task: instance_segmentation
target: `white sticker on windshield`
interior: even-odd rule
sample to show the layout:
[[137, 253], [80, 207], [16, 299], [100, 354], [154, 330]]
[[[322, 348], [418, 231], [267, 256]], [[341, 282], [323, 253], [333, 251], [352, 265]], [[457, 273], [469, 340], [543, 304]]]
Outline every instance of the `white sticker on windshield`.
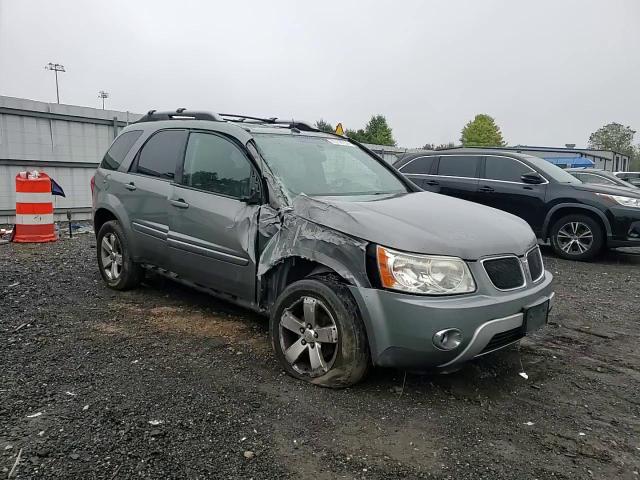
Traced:
[[346, 140], [336, 139], [328, 138], [327, 141], [333, 144], [338, 145], [354, 147], [356, 146], [353, 144], [352, 144]]

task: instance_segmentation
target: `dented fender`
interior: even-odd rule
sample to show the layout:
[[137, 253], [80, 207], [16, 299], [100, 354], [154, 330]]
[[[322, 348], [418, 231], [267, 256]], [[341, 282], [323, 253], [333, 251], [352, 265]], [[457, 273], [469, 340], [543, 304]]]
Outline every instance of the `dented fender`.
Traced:
[[261, 235], [269, 238], [260, 255], [257, 271], [258, 281], [262, 283], [264, 276], [276, 266], [288, 258], [299, 257], [322, 264], [333, 270], [349, 283], [358, 286], [370, 286], [366, 271], [365, 253], [367, 242], [350, 236], [302, 218], [291, 208], [285, 208], [278, 211], [269, 206], [265, 205], [260, 208], [258, 230]]

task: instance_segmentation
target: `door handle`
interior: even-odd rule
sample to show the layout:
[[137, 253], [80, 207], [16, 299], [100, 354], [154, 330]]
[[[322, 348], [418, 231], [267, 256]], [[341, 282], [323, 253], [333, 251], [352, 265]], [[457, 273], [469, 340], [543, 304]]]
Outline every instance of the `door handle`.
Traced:
[[434, 180], [429, 180], [425, 182], [426, 184], [431, 186], [435, 186], [439, 185], [439, 182]]
[[125, 188], [131, 191], [133, 191], [137, 188], [133, 182], [129, 182], [131, 183], [125, 184]]
[[480, 192], [489, 193], [496, 191], [493, 188], [489, 186], [482, 186], [484, 187], [480, 187], [479, 190]]
[[174, 207], [181, 208], [185, 209], [189, 207], [189, 204], [184, 201], [184, 199], [171, 199], [170, 202]]

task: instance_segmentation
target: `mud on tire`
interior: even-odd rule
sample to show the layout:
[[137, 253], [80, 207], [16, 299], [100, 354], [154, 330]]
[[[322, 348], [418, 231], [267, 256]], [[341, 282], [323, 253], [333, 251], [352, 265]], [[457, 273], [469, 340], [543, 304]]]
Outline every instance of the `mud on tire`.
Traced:
[[365, 376], [370, 362], [370, 356], [365, 328], [355, 301], [345, 285], [330, 274], [320, 277], [311, 277], [296, 282], [288, 286], [277, 299], [270, 316], [270, 331], [273, 348], [276, 356], [288, 374], [294, 377], [320, 386], [332, 388], [343, 388], [355, 384]]

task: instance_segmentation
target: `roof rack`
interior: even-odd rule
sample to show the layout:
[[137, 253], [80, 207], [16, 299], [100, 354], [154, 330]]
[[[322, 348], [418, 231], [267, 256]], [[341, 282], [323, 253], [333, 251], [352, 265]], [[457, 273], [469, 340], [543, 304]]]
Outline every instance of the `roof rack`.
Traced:
[[247, 120], [251, 120], [258, 121], [264, 123], [274, 123], [277, 119], [276, 117], [266, 118], [255, 117], [253, 116], [241, 115], [225, 113], [218, 114], [226, 120], [237, 122], [243, 122]]
[[263, 124], [288, 128], [304, 131], [319, 131], [314, 126], [306, 122], [291, 120], [278, 119], [277, 117], [263, 118], [251, 116], [223, 113], [219, 115], [225, 120], [233, 122], [255, 124]]
[[221, 121], [225, 120], [217, 114], [203, 111], [192, 111], [185, 108], [179, 108], [174, 111], [169, 111], [159, 112], [155, 110], [151, 110], [145, 115], [139, 119], [136, 123], [166, 120], [198, 120]]
[[262, 124], [282, 127], [302, 131], [319, 131], [314, 126], [306, 122], [291, 120], [282, 120], [275, 117], [267, 118], [235, 114], [223, 113], [219, 114], [203, 111], [192, 111], [184, 108], [180, 108], [174, 111], [167, 111], [159, 112], [155, 110], [151, 110], [145, 115], [139, 119], [136, 123], [169, 120], [197, 120], [220, 121], [225, 121], [258, 125]]

